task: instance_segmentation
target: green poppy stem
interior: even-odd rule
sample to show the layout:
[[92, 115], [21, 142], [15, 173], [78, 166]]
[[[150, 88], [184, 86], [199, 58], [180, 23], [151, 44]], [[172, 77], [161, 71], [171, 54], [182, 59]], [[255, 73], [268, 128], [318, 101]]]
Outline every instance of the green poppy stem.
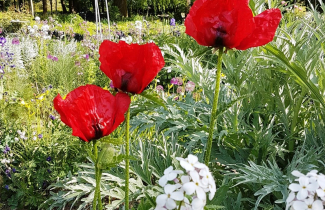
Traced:
[[102, 174], [102, 170], [98, 167], [98, 142], [100, 141], [94, 140], [93, 143], [93, 151], [95, 159], [94, 161], [95, 163], [95, 174], [96, 184], [94, 196], [93, 203], [93, 210], [96, 210], [97, 201], [98, 199], [98, 209], [101, 210], [103, 209], [102, 202], [101, 203], [100, 187], [100, 183]]
[[97, 168], [98, 152], [97, 144], [98, 142], [97, 140], [93, 140], [93, 153], [95, 158], [94, 162], [95, 166], [95, 174], [96, 184], [94, 196], [93, 203], [93, 210], [96, 210], [97, 201], [98, 197], [97, 193], [98, 189], [97, 184], [98, 171]]
[[219, 96], [220, 88], [221, 75], [222, 65], [222, 56], [224, 48], [222, 46], [220, 49], [219, 47], [218, 58], [217, 68], [216, 77], [216, 83], [215, 88], [214, 97], [211, 115], [210, 120], [209, 134], [208, 139], [206, 152], [205, 157], [205, 164], [208, 166], [210, 159], [212, 147], [213, 135], [214, 128], [216, 120], [216, 116], [218, 100]]
[[130, 150], [129, 152], [130, 143], [129, 138], [130, 116], [130, 108], [129, 108], [126, 115], [126, 152], [125, 169], [126, 173], [125, 178], [125, 210], [129, 210], [129, 176], [129, 156]]
[[101, 169], [97, 167], [97, 172], [98, 170], [96, 180], [97, 195], [98, 197], [97, 196], [98, 202], [98, 209], [101, 210], [103, 209], [101, 198], [100, 184], [102, 173], [102, 169]]

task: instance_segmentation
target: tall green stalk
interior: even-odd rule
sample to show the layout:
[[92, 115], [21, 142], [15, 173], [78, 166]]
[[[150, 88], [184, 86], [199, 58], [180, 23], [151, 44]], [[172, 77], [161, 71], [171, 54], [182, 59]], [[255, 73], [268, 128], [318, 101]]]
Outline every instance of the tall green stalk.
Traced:
[[96, 210], [97, 200], [98, 199], [97, 192], [97, 181], [98, 173], [97, 166], [98, 154], [98, 150], [97, 145], [98, 141], [96, 140], [94, 140], [93, 143], [93, 153], [95, 158], [94, 162], [95, 166], [95, 172], [96, 184], [94, 196], [93, 203], [93, 210]]
[[[130, 112], [130, 108], [129, 108], [126, 115], [126, 152], [125, 169], [126, 173], [125, 180], [125, 210], [129, 210], [129, 153], [130, 153], [129, 149], [130, 145], [129, 138], [129, 130]], [[132, 99], [131, 96], [130, 98]]]
[[98, 202], [98, 209], [101, 210], [103, 209], [101, 200], [100, 189], [100, 183], [102, 172], [102, 171], [98, 166], [98, 140], [94, 140], [93, 143], [93, 151], [95, 159], [94, 161], [95, 163], [95, 174], [96, 184], [94, 196], [93, 203], [93, 210], [96, 210], [97, 200]]
[[103, 209], [101, 198], [100, 183], [102, 175], [102, 169], [98, 168], [97, 167], [98, 172], [96, 173], [98, 174], [96, 178], [96, 188], [98, 187], [97, 197], [98, 201], [98, 209], [101, 210]]
[[220, 89], [221, 74], [222, 66], [222, 57], [224, 48], [222, 46], [220, 49], [219, 47], [218, 58], [217, 68], [216, 77], [216, 82], [214, 96], [213, 105], [210, 120], [211, 118], [210, 122], [209, 133], [207, 145], [205, 156], [205, 164], [208, 165], [210, 160], [211, 153], [212, 147], [213, 134], [216, 118], [217, 107]]

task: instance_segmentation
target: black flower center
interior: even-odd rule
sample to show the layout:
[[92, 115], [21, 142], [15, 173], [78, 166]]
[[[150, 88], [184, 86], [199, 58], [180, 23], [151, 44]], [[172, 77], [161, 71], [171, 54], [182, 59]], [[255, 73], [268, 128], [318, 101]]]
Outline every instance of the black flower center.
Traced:
[[224, 39], [227, 34], [227, 32], [221, 27], [223, 26], [219, 26], [216, 30], [216, 36], [215, 43], [214, 47], [220, 48], [218, 47], [224, 47]]
[[127, 91], [128, 84], [132, 76], [132, 74], [128, 72], [126, 72], [121, 78], [121, 90], [123, 91]]
[[92, 126], [95, 131], [95, 135], [94, 139], [98, 139], [102, 137], [103, 135], [103, 133], [101, 129], [100, 128], [99, 124], [97, 123], [95, 124], [92, 125]]

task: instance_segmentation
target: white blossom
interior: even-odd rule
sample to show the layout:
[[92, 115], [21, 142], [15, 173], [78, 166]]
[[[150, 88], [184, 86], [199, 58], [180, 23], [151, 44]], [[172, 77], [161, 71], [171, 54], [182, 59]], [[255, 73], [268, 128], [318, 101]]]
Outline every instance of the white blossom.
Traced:
[[164, 177], [163, 175], [159, 180], [159, 185], [163, 187], [167, 184], [168, 181], [170, 181], [174, 180], [177, 176], [178, 174], [182, 174], [184, 172], [180, 170], [173, 170], [173, 167], [171, 166], [166, 169], [165, 169], [164, 173]]
[[181, 201], [185, 198], [184, 197], [183, 191], [179, 190], [180, 191], [174, 191], [181, 187], [182, 186], [178, 184], [174, 185], [167, 184], [164, 188], [164, 190], [165, 194], [160, 195], [156, 198], [156, 202], [158, 207], [165, 207], [168, 209], [175, 209], [177, 205], [175, 201]]

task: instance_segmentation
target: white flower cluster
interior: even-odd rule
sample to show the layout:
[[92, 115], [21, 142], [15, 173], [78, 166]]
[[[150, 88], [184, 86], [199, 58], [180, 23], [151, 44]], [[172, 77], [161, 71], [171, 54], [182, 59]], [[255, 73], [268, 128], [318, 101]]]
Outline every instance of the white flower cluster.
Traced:
[[323, 210], [325, 201], [325, 174], [318, 174], [318, 170], [313, 170], [305, 175], [295, 169], [291, 174], [298, 178], [294, 180], [300, 183], [293, 183], [288, 186], [291, 191], [286, 201], [287, 205], [286, 209], [295, 210], [310, 210], [308, 209], [317, 210]]
[[29, 34], [34, 36], [37, 37], [42, 37], [44, 39], [51, 39], [51, 36], [49, 34], [49, 29], [50, 29], [49, 25], [45, 24], [46, 25], [42, 25], [40, 31], [38, 25], [34, 25], [33, 27], [29, 26], [28, 25], [27, 30]]
[[181, 204], [181, 210], [203, 210], [206, 203], [206, 193], [210, 192], [209, 193], [209, 198], [211, 201], [215, 194], [216, 190], [216, 185], [211, 173], [210, 172], [208, 167], [204, 164], [199, 162], [197, 157], [191, 154], [186, 158], [176, 158], [180, 163], [182, 167], [186, 172], [182, 170], [174, 170], [172, 166], [171, 166], [164, 171], [164, 176], [160, 177], [159, 184], [160, 186], [164, 187], [165, 194], [157, 195], [156, 201], [157, 205], [155, 210], [178, 209]]
[[[25, 131], [17, 130], [18, 135], [19, 135], [22, 140], [27, 140], [26, 133]], [[16, 142], [20, 140], [16, 137], [15, 140]]]

